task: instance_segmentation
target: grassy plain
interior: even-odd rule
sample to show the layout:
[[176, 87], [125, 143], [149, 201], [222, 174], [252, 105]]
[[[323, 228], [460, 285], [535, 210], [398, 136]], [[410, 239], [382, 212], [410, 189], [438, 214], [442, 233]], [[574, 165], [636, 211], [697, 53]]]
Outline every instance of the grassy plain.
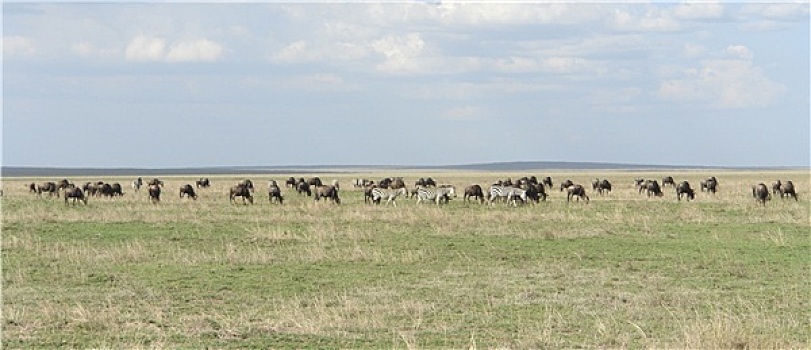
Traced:
[[[144, 191], [135, 193], [127, 187], [133, 177], [71, 178], [76, 184], [100, 180], [125, 184], [125, 197], [112, 199], [91, 198], [88, 205], [65, 206], [63, 201], [27, 193], [27, 183], [53, 179], [4, 178], [2, 204], [2, 347], [8, 348], [355, 348], [730, 348], [735, 349], [808, 348], [811, 335], [809, 293], [811, 186], [808, 170], [769, 172], [699, 171], [669, 172], [546, 172], [524, 173], [415, 172], [318, 175], [325, 180], [341, 180], [343, 205], [316, 202], [284, 188], [285, 205], [267, 203], [267, 179], [282, 181], [289, 175], [211, 176], [212, 188], [200, 190], [196, 201], [178, 199], [177, 188], [197, 178], [168, 176], [161, 204], [150, 204]], [[364, 205], [362, 191], [351, 189], [350, 180], [359, 176], [377, 180], [386, 176], [404, 176], [409, 186], [423, 175], [461, 188], [470, 183], [488, 184], [500, 178], [550, 174], [557, 184], [566, 177], [587, 186], [594, 177], [609, 178], [615, 190], [604, 197], [590, 191], [591, 203], [566, 203], [564, 194], [552, 188], [548, 201], [516, 208], [465, 203], [460, 196], [446, 206], [422, 205], [400, 198], [398, 207]], [[661, 199], [637, 194], [631, 180], [637, 176], [660, 179], [666, 174], [698, 186], [699, 180], [713, 174], [720, 180], [719, 194], [698, 193], [693, 202], [677, 201], [671, 187]], [[798, 202], [773, 198], [764, 208], [751, 199], [751, 184], [792, 179], [801, 197]], [[228, 204], [227, 188], [245, 177], [258, 184], [255, 205]]]

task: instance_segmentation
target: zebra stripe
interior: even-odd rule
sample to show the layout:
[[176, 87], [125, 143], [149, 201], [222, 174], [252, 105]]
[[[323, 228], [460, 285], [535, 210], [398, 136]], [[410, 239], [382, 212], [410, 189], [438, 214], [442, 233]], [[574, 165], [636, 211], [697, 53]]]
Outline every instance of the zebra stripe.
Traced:
[[492, 205], [496, 199], [501, 198], [505, 198], [507, 203], [517, 205], [516, 198], [517, 197], [521, 199], [525, 202], [527, 202], [527, 195], [526, 190], [519, 188], [503, 186], [491, 186], [489, 190], [490, 196], [489, 203]]
[[405, 187], [398, 189], [391, 189], [375, 188], [371, 190], [372, 201], [379, 204], [380, 200], [383, 198], [387, 199], [386, 204], [392, 203], [396, 208], [396, 198], [400, 195], [407, 195], [407, 189]]
[[442, 199], [446, 197], [456, 197], [455, 188], [451, 186], [451, 187], [428, 188], [424, 187], [417, 187], [417, 202], [418, 204], [423, 201], [427, 201], [429, 200], [436, 201], [437, 205], [440, 204]]

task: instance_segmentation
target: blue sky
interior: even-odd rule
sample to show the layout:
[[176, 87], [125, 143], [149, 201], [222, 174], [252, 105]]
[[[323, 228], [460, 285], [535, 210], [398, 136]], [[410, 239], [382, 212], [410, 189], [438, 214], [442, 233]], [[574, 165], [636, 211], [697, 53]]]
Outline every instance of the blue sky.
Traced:
[[59, 4], [3, 3], [3, 164], [13, 166], [129, 167], [190, 167], [256, 165], [436, 165], [507, 161], [555, 161], [738, 166], [809, 166], [811, 155], [809, 101], [809, 3], [508, 3], [435, 2], [312, 4], [253, 3], [243, 4]]

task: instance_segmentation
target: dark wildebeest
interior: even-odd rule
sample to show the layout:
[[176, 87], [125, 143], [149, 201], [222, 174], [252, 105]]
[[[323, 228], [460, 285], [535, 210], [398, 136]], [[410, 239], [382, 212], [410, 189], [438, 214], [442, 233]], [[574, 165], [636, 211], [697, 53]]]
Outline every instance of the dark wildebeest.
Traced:
[[159, 178], [154, 178], [148, 182], [147, 185], [152, 186], [158, 186], [162, 187], [164, 184], [164, 182], [163, 181], [158, 179]]
[[245, 186], [250, 192], [254, 192], [254, 185], [250, 179], [246, 179], [239, 183], [239, 185]]
[[504, 181], [501, 181], [501, 186], [510, 187], [514, 186], [513, 185], [513, 182], [511, 178], [507, 177]]
[[381, 179], [378, 183], [378, 187], [381, 188], [385, 189], [389, 188], [392, 182], [393, 182], [393, 178], [383, 178], [385, 179]]
[[704, 192], [705, 190], [714, 194], [717, 192], [718, 187], [718, 183], [717, 178], [713, 176], [701, 181], [701, 191]]
[[669, 185], [673, 187], [677, 186], [676, 185], [673, 177], [671, 176], [667, 176], [662, 179], [662, 182], [661, 186], [663, 187]]
[[273, 202], [274, 198], [280, 203], [278, 204], [283, 204], [283, 197], [280, 189], [276, 182], [277, 181], [271, 180], [268, 185], [268, 189], [269, 201], [271, 203]]
[[33, 182], [29, 184], [28, 188], [30, 193], [37, 193], [37, 185]]
[[797, 196], [793, 182], [789, 180], [781, 186], [780, 192], [781, 196], [781, 199], [787, 196], [793, 197], [796, 201], [798, 200]]
[[59, 191], [65, 190], [69, 188], [74, 187], [75, 186], [66, 179], [62, 179], [56, 183], [57, 187], [57, 195]]
[[597, 190], [600, 195], [603, 195], [603, 192], [610, 192], [612, 188], [611, 184], [610, 183], [607, 179], [599, 180], [601, 179], [595, 179], [592, 184], [593, 184], [593, 190]]
[[160, 200], [161, 190], [161, 186], [157, 184], [153, 184], [148, 186], [148, 191], [151, 203], [158, 203]]
[[196, 181], [196, 187], [199, 188], [206, 188], [210, 187], [210, 180], [207, 178], [201, 178], [197, 180]]
[[120, 183], [114, 183], [111, 185], [111, 196], [123, 196], [123, 191], [122, 187]]
[[772, 184], [772, 193], [773, 195], [777, 195], [780, 192], [782, 184], [780, 180], [778, 179], [779, 180], [775, 180]]
[[693, 200], [695, 197], [695, 192], [690, 186], [689, 182], [685, 181], [680, 182], [676, 188], [677, 199], [680, 201], [682, 197], [682, 195], [685, 195], [687, 200]]
[[318, 201], [322, 198], [330, 199], [333, 203], [337, 204], [341, 203], [340, 199], [338, 195], [338, 189], [331, 185], [325, 186], [317, 186], [315, 189], [315, 193], [314, 200]]
[[296, 186], [296, 190], [299, 195], [306, 194], [306, 195], [311, 197], [312, 193], [310, 189], [310, 185], [305, 181], [299, 181]]
[[189, 184], [184, 184], [179, 190], [179, 198], [183, 198], [185, 196], [188, 198], [192, 198], [193, 200], [197, 200], [197, 196], [195, 192], [194, 187]]
[[565, 189], [575, 184], [570, 180], [568, 179], [564, 181], [563, 181], [560, 186], [560, 190], [561, 192]]
[[74, 206], [77, 200], [82, 201], [86, 206], [87, 202], [87, 198], [83, 192], [80, 188], [72, 187], [74, 188], [69, 188], [65, 190], [64, 198], [66, 206], [68, 204], [68, 200], [71, 198]]
[[45, 182], [37, 186], [37, 193], [40, 197], [41, 196], [43, 192], [47, 192], [49, 197], [55, 195], [59, 198], [59, 192], [58, 192], [56, 184], [53, 182]]
[[552, 178], [548, 176], [542, 180], [542, 184], [546, 186], [551, 189], [554, 185], [553, 186]]
[[318, 177], [314, 177], [307, 180], [308, 185], [316, 187], [321, 186], [323, 185], [322, 180]]
[[426, 178], [419, 178], [415, 183], [415, 187], [417, 186], [430, 187], [436, 187], [437, 185], [435, 181], [430, 177]]
[[370, 201], [368, 200], [373, 200], [373, 195], [372, 191], [374, 188], [378, 188], [378, 186], [374, 184], [367, 186], [364, 189], [364, 203], [368, 203]]
[[588, 204], [589, 198], [586, 193], [585, 189], [582, 185], [578, 184], [573, 184], [567, 187], [567, 204], [571, 199], [573, 197], [577, 197], [578, 202], [582, 197]]
[[474, 198], [478, 198], [481, 204], [483, 204], [484, 200], [483, 190], [482, 190], [481, 186], [477, 184], [472, 184], [474, 185], [467, 186], [464, 191], [464, 201], [469, 202], [471, 197]]
[[546, 201], [547, 197], [547, 193], [545, 191], [545, 187], [543, 183], [539, 183], [534, 185], [536, 191], [540, 201]]
[[644, 189], [644, 186], [646, 182], [647, 181], [643, 178], [641, 178], [639, 177], [634, 179], [635, 186], [640, 194]]
[[229, 202], [235, 203], [235, 197], [242, 197], [243, 204], [247, 204], [245, 199], [251, 204], [253, 204], [253, 197], [251, 193], [251, 189], [243, 182], [236, 185], [230, 188], [229, 193]]
[[663, 196], [663, 194], [660, 186], [656, 180], [649, 180], [645, 185], [646, 193], [649, 198], [652, 195], [659, 197]]
[[398, 189], [406, 187], [405, 183], [402, 177], [397, 177], [399, 178], [393, 178], [390, 184], [389, 183], [389, 188], [394, 189]]
[[289, 177], [285, 182], [285, 186], [291, 188], [296, 188], [297, 183], [298, 183], [296, 179], [293, 177]]
[[107, 183], [103, 183], [97, 187], [98, 191], [96, 192], [98, 193], [102, 196], [108, 197], [112, 197], [114, 195], [113, 192], [112, 185]]
[[132, 189], [136, 192], [139, 192], [140, 188], [143, 184], [143, 181], [141, 177], [138, 177], [135, 181], [134, 179], [131, 185]]
[[752, 187], [752, 194], [756, 201], [765, 206], [766, 201], [771, 199], [771, 196], [767, 187], [764, 183], [760, 183]]

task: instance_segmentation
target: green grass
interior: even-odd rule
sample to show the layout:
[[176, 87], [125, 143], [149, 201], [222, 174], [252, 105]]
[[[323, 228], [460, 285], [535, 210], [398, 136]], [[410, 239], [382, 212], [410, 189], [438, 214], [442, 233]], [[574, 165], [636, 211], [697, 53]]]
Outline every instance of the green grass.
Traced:
[[[723, 191], [715, 196], [700, 192], [694, 202], [678, 202], [668, 188], [666, 198], [647, 198], [634, 192], [631, 174], [553, 173], [556, 181], [570, 176], [585, 185], [594, 176], [606, 176], [615, 183], [614, 193], [603, 197], [590, 193], [591, 204], [567, 203], [563, 194], [553, 189], [547, 202], [516, 208], [463, 203], [460, 196], [447, 206], [419, 205], [401, 198], [397, 208], [364, 205], [361, 192], [344, 188], [341, 206], [315, 202], [285, 189], [286, 205], [270, 205], [262, 194], [254, 206], [230, 205], [224, 191], [239, 178], [213, 178], [214, 188], [202, 190], [196, 202], [177, 199], [176, 189], [193, 178], [168, 178], [163, 203], [150, 205], [143, 192], [112, 200], [92, 198], [87, 206], [65, 206], [63, 202], [28, 194], [23, 186], [30, 179], [3, 179], [3, 347], [8, 348], [50, 348], [61, 346], [80, 348], [536, 348], [806, 348], [811, 334], [809, 298], [809, 209], [809, 174], [802, 172], [760, 173], [730, 172], [719, 175]], [[748, 186], [776, 178], [795, 180], [801, 201], [773, 199], [765, 208], [753, 203]], [[503, 174], [441, 173], [408, 177], [431, 176], [462, 187], [469, 182], [489, 183]], [[688, 178], [695, 188], [703, 174], [679, 173], [677, 179]], [[352, 176], [327, 174], [321, 178], [339, 178], [345, 185]]]

